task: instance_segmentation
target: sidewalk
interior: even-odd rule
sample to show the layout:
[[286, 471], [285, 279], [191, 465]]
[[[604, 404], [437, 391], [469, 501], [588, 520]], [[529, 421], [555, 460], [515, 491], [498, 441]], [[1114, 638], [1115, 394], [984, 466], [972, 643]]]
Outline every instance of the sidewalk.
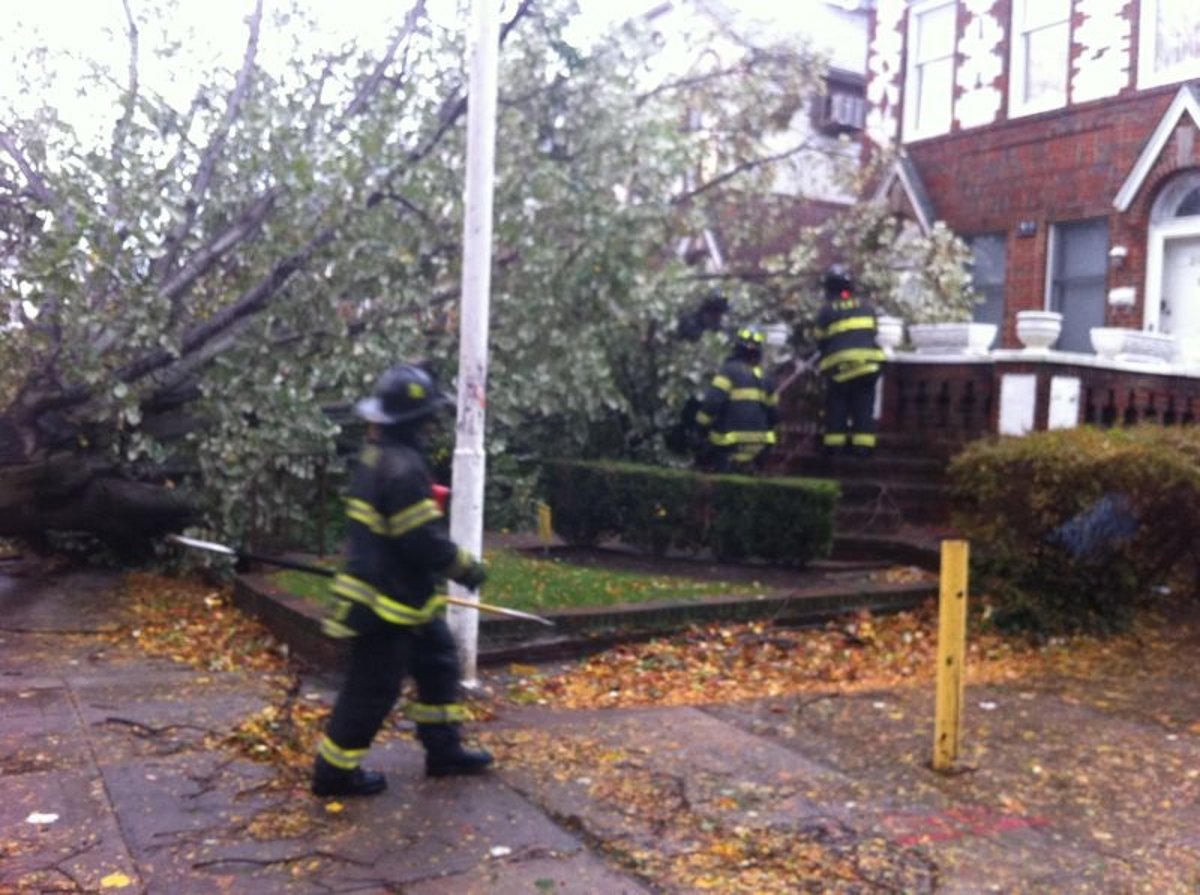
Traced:
[[[126, 624], [111, 575], [80, 573], [44, 581], [0, 577], [0, 825], [0, 892], [302, 893], [403, 891], [407, 895], [705, 892], [711, 861], [745, 869], [738, 892], [1195, 894], [1200, 873], [1200, 698], [1190, 681], [1196, 653], [1158, 674], [1108, 680], [1022, 681], [968, 687], [967, 773], [945, 777], [928, 771], [933, 694], [924, 686], [691, 707], [585, 711], [506, 707], [493, 721], [473, 726], [500, 758], [495, 773], [474, 780], [425, 780], [418, 747], [408, 738], [394, 739], [372, 752], [372, 764], [390, 775], [387, 794], [333, 808], [299, 788], [284, 792], [264, 786], [273, 771], [211, 745], [215, 736], [266, 705], [267, 687], [259, 674], [206, 672], [112, 647], [112, 634]], [[302, 681], [301, 693], [328, 702], [331, 681], [314, 677]], [[784, 869], [785, 889], [756, 880], [757, 867]]]

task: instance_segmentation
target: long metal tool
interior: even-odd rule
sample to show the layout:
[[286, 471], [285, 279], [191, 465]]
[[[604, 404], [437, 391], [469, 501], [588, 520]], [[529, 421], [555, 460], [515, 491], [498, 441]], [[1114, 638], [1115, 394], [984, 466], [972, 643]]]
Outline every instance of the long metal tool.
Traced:
[[[182, 546], [228, 556], [237, 559], [249, 560], [330, 578], [337, 574], [335, 570], [319, 566], [278, 557], [247, 552], [219, 543], [198, 539], [176, 534], [167, 535], [166, 540]], [[447, 598], [450, 603], [467, 608], [534, 622], [548, 626], [555, 626], [553, 621], [535, 614], [487, 603], [459, 598], [451, 596]]]

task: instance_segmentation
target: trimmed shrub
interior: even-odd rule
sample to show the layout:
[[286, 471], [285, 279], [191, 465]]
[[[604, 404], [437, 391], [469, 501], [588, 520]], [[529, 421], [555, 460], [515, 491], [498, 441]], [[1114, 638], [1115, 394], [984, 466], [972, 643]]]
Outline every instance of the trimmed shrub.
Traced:
[[1138, 609], [1153, 600], [1155, 588], [1195, 565], [1194, 533], [1200, 523], [1200, 437], [1196, 430], [1146, 427], [1106, 430], [1085, 427], [976, 442], [954, 458], [949, 469], [956, 526], [973, 542], [976, 572], [995, 602], [995, 618], [998, 625], [1053, 634], [1084, 631], [1104, 633], [1126, 629]]
[[828, 556], [832, 548], [833, 516], [841, 492], [836, 482], [808, 479], [707, 475], [688, 470], [604, 461], [559, 461], [547, 462], [545, 472], [546, 500], [552, 511], [555, 531], [570, 544], [592, 545], [606, 538], [617, 538], [631, 546], [659, 555], [671, 550], [693, 553], [708, 549], [721, 559], [759, 559], [782, 565], [803, 566], [813, 559]]

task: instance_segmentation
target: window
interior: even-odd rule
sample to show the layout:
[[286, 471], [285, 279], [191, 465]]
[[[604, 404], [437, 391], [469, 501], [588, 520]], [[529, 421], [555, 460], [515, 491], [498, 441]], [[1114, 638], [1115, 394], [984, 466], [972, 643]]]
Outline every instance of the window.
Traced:
[[1051, 236], [1051, 255], [1049, 285], [1050, 309], [1063, 313], [1063, 330], [1056, 347], [1060, 350], [1088, 353], [1092, 352], [1090, 328], [1104, 325], [1108, 242], [1107, 221], [1103, 219], [1055, 224]]
[[1009, 92], [1009, 114], [1014, 117], [1060, 107], [1066, 104], [1069, 66], [1071, 0], [1014, 0], [1012, 25], [1012, 47]]
[[1003, 323], [1006, 256], [1006, 237], [1004, 233], [973, 236], [967, 240], [973, 254], [972, 275], [972, 285], [983, 300], [973, 308], [973, 319], [977, 322], [995, 324], [1000, 327]]
[[817, 97], [814, 110], [814, 122], [817, 128], [825, 133], [834, 135], [862, 130], [864, 124], [866, 107], [864, 79], [860, 75], [831, 70], [826, 77], [826, 92]]
[[1147, 87], [1200, 77], [1200, 5], [1194, 0], [1142, 0], [1141, 11], [1138, 65], [1139, 87]]
[[952, 119], [955, 51], [957, 31], [957, 6], [955, 0], [926, 0], [910, 8], [907, 39], [908, 63], [905, 84], [904, 130], [906, 139], [915, 139], [949, 132]]

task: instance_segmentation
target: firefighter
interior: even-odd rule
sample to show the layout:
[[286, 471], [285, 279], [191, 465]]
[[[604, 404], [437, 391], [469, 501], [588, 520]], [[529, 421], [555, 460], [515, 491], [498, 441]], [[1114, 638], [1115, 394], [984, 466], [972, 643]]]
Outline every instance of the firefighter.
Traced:
[[852, 275], [843, 264], [834, 264], [826, 271], [822, 282], [825, 301], [818, 315], [816, 335], [819, 353], [818, 369], [826, 381], [823, 448], [829, 454], [844, 451], [865, 459], [873, 454], [877, 443], [874, 414], [875, 389], [885, 355], [876, 342], [876, 311], [866, 299], [856, 295]]
[[706, 449], [701, 465], [717, 472], [752, 473], [763, 466], [770, 446], [776, 443], [777, 398], [773, 383], [761, 368], [764, 337], [761, 331], [753, 327], [745, 327], [735, 333], [731, 353], [709, 384], [694, 420], [705, 437]]
[[459, 704], [460, 674], [456, 646], [443, 612], [447, 598], [434, 595], [444, 576], [475, 590], [486, 578], [484, 565], [448, 538], [442, 511], [435, 499], [423, 441], [438, 412], [454, 402], [439, 391], [430, 373], [416, 364], [399, 364], [383, 374], [372, 396], [358, 403], [356, 413], [370, 425], [347, 495], [347, 563], [331, 585], [338, 604], [324, 623], [326, 634], [351, 641], [348, 670], [317, 751], [311, 785], [316, 796], [372, 795], [387, 788], [384, 774], [363, 769], [359, 764], [398, 698], [405, 674], [413, 676], [418, 700], [406, 706], [425, 751], [425, 772], [429, 777], [481, 773], [493, 762], [489, 752], [464, 748], [460, 730], [465, 708]]

